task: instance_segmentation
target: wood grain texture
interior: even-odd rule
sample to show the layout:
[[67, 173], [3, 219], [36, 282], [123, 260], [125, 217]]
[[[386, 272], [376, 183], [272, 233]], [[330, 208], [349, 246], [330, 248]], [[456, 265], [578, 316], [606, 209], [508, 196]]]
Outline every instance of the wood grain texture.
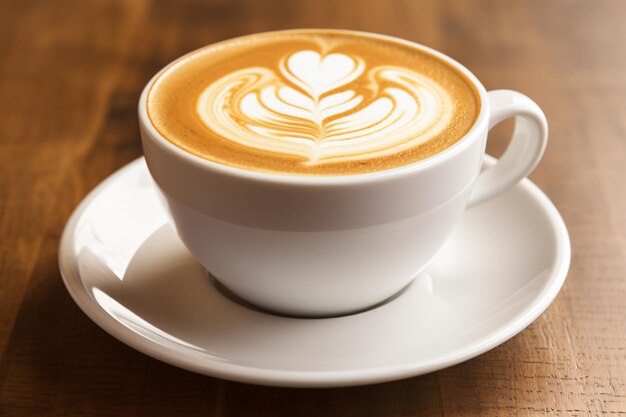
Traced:
[[[527, 1], [279, 0], [107, 0], [2, 0], [0, 12], [0, 416], [174, 416], [387, 416], [626, 415], [626, 155], [626, 1]], [[471, 361], [429, 375], [381, 385], [333, 390], [288, 390], [232, 383], [186, 372], [144, 356], [107, 335], [81, 313], [62, 286], [56, 259], [61, 229], [75, 206], [90, 189], [119, 167], [141, 155], [135, 107], [141, 88], [159, 68], [183, 53], [212, 42], [247, 33], [294, 27], [335, 27], [381, 32], [427, 44], [465, 63], [489, 89], [508, 88], [524, 91], [542, 106], [550, 122], [550, 144], [544, 160], [532, 178], [558, 206], [571, 232], [573, 258], [568, 280], [553, 306], [525, 331], [499, 347]], [[488, 150], [496, 154], [502, 151], [511, 125], [495, 128]]]

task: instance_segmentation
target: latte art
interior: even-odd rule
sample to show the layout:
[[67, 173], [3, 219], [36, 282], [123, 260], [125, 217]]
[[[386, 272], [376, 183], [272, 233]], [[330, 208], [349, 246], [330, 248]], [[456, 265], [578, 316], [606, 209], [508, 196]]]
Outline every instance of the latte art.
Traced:
[[[445, 90], [431, 79], [402, 67], [384, 66], [367, 69], [362, 59], [335, 52], [325, 56], [311, 49], [296, 52], [280, 60], [278, 73], [264, 67], [253, 67], [240, 70], [221, 78], [207, 88], [198, 99], [197, 110], [204, 124], [219, 134], [242, 145], [272, 152], [301, 156], [308, 165], [330, 160], [338, 161], [362, 158], [363, 155], [375, 156], [395, 147], [408, 148], [423, 143], [442, 131], [450, 122], [451, 101]], [[362, 77], [367, 84], [367, 90], [363, 95], [350, 88], [350, 83]]]
[[219, 163], [251, 170], [300, 175], [345, 175], [389, 169], [424, 159], [451, 146], [467, 132], [478, 116], [479, 96], [471, 82], [450, 65], [414, 45], [358, 32], [295, 30], [254, 35], [229, 41], [202, 49], [170, 65], [157, 79], [148, 95], [148, 114], [156, 129], [168, 140], [186, 151]]

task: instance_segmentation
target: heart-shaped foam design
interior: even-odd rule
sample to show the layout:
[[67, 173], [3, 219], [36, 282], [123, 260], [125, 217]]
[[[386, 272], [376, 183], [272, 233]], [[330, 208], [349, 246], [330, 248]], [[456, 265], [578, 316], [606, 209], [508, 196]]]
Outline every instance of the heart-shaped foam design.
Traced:
[[278, 64], [279, 72], [263, 67], [250, 67], [228, 74], [210, 85], [200, 96], [197, 107], [198, 114], [208, 127], [223, 137], [249, 147], [280, 154], [296, 155], [305, 159], [307, 164], [316, 164], [324, 161], [357, 159], [363, 156], [383, 154], [392, 149], [408, 148], [429, 140], [449, 124], [452, 103], [446, 91], [431, 79], [406, 68], [395, 66], [375, 66], [366, 70], [364, 62], [361, 58], [340, 53], [321, 54], [312, 50], [301, 50], [284, 56]]
[[297, 52], [290, 56], [287, 61], [286, 68], [282, 68], [284, 74], [288, 79], [308, 93], [316, 100], [325, 93], [352, 81], [362, 74], [364, 66], [362, 61], [339, 53], [333, 53], [322, 57], [318, 52], [310, 50], [305, 50]]

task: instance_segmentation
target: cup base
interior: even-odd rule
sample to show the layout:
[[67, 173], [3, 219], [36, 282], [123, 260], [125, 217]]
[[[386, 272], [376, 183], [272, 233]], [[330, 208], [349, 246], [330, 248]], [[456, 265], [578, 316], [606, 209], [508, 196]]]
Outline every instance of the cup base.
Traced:
[[262, 307], [252, 303], [234, 292], [225, 285], [216, 277], [208, 271], [205, 270], [212, 285], [223, 295], [230, 300], [246, 308], [262, 313], [283, 317], [303, 319], [320, 319], [344, 317], [354, 315], [373, 310], [386, 304], [392, 301], [405, 292], [419, 274], [397, 292], [383, 300], [367, 307], [352, 311], [335, 314], [294, 314], [269, 308]]
[[446, 244], [423, 273], [395, 300], [365, 313], [335, 319], [301, 320], [259, 313], [228, 300], [207, 279], [207, 274], [168, 225], [166, 213], [161, 209], [142, 158], [118, 171], [90, 193], [72, 215], [64, 230], [59, 249], [59, 267], [66, 287], [75, 302], [101, 328], [130, 347], [166, 363], [209, 376], [242, 382], [276, 386], [326, 388], [386, 382], [433, 372], [479, 355], [511, 338], [535, 320], [554, 300], [565, 280], [570, 260], [570, 245], [567, 230], [560, 215], [545, 195], [527, 179], [504, 195], [466, 212]]

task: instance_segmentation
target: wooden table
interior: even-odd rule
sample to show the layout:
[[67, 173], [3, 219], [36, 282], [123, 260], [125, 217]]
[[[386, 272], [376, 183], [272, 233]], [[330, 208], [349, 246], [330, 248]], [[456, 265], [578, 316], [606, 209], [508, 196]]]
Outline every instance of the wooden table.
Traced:
[[[282, 0], [86, 1], [2, 0], [0, 10], [0, 416], [222, 415], [351, 416], [476, 415], [626, 415], [626, 112], [626, 1], [430, 1]], [[338, 27], [385, 33], [427, 44], [465, 63], [489, 89], [508, 88], [524, 91], [543, 107], [550, 122], [550, 145], [542, 163], [532, 177], [561, 211], [572, 237], [573, 261], [565, 287], [548, 311], [518, 336], [480, 357], [442, 371], [394, 383], [337, 390], [297, 390], [268, 388], [222, 381], [184, 371], [149, 358], [120, 343], [92, 323], [71, 300], [62, 283], [57, 266], [57, 249], [62, 228], [73, 209], [90, 189], [121, 166], [141, 155], [135, 108], [141, 88], [158, 69], [185, 52], [216, 41], [247, 33], [293, 27]], [[493, 132], [488, 150], [497, 155], [503, 150], [511, 126], [506, 124]]]

